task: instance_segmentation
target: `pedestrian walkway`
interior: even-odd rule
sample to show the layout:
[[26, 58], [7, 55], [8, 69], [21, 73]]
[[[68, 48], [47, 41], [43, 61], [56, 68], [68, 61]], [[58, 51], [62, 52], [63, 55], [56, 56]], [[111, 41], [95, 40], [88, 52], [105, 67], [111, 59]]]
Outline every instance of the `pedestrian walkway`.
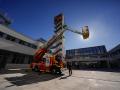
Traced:
[[16, 73], [12, 71], [11, 73], [5, 73], [0, 75], [0, 90], [120, 90], [120, 73], [111, 72], [93, 71], [75, 70], [73, 70], [73, 72], [72, 76], [69, 76], [69, 74], [68, 70], [64, 70], [64, 75], [60, 76], [48, 74], [41, 74], [39, 75], [38, 73], [28, 72], [21, 71], [19, 72], [17, 71]]

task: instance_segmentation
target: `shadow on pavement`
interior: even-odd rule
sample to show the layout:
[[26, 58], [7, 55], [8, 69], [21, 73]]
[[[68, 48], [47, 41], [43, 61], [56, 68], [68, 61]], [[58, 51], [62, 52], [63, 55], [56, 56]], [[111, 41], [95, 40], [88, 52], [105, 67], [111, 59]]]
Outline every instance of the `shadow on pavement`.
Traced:
[[16, 85], [9, 85], [7, 86], [6, 87], [6, 88], [11, 87]]
[[45, 81], [48, 81], [59, 77], [62, 75], [56, 75], [48, 74], [44, 73], [46, 74], [41, 74], [39, 75], [38, 73], [34, 73], [32, 72], [30, 73], [26, 73], [28, 74], [18, 77], [10, 77], [4, 78], [13, 84], [19, 86], [30, 84], [37, 83]]
[[[20, 70], [5, 70], [0, 73], [2, 75], [6, 74], [5, 75], [5, 79], [7, 80], [14, 85], [20, 86], [30, 84], [37, 83], [45, 81], [47, 81], [60, 77], [64, 75], [56, 75], [58, 74], [54, 75], [53, 75], [49, 73], [43, 73], [39, 74], [38, 72], [32, 72], [31, 70], [25, 69], [20, 69], [22, 70], [18, 69]], [[11, 87], [10, 85], [9, 87]]]
[[64, 79], [68, 79], [66, 78], [70, 77], [70, 75], [66, 76], [59, 77], [61, 78], [58, 80]]

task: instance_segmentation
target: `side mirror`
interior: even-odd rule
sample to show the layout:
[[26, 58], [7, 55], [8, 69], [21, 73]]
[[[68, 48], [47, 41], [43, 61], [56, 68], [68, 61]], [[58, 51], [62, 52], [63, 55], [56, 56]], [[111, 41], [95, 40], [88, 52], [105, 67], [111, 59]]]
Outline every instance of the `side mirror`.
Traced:
[[89, 38], [89, 30], [88, 26], [84, 26], [82, 29], [82, 33], [83, 39], [85, 39]]

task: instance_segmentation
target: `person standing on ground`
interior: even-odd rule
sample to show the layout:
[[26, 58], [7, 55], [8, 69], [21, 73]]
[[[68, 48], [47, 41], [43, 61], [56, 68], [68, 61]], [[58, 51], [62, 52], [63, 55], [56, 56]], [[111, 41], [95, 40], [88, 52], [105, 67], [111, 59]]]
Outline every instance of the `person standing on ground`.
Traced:
[[71, 62], [68, 62], [67, 67], [69, 70], [69, 76], [73, 75], [72, 74], [72, 66]]

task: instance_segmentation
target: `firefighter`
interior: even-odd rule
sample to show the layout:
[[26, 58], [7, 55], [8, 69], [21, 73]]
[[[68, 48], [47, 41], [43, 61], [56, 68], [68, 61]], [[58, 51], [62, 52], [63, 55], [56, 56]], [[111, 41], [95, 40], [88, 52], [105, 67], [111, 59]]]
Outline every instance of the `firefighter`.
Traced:
[[67, 63], [67, 67], [69, 71], [69, 76], [73, 75], [72, 74], [72, 64], [73, 63], [69, 62]]

